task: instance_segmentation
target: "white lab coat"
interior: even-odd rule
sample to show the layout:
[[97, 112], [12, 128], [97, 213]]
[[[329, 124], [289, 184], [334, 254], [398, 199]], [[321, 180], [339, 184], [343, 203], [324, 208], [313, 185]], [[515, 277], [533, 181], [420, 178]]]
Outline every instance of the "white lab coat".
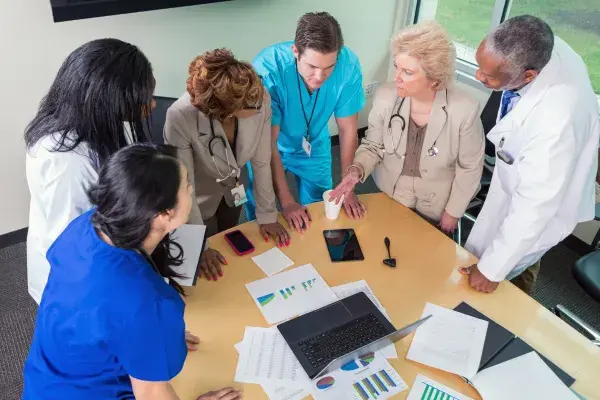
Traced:
[[600, 137], [599, 107], [583, 61], [563, 40], [556, 38], [552, 58], [512, 110], [486, 136], [499, 149], [500, 141], [504, 138], [503, 150], [515, 160], [511, 166], [498, 157], [487, 198], [465, 245], [466, 249], [479, 258], [478, 268], [489, 280], [497, 282], [505, 279], [511, 279], [539, 260], [543, 254], [570, 234], [577, 224], [594, 218], [595, 178], [597, 167], [597, 153]]
[[28, 291], [35, 301], [39, 304], [50, 270], [50, 266], [46, 258], [46, 252], [55, 240], [73, 219], [87, 211], [92, 207], [86, 195], [87, 188], [98, 179], [92, 156], [86, 144], [81, 143], [72, 151], [66, 152], [50, 151], [56, 147], [57, 135], [45, 137], [28, 150], [26, 157], [26, 174], [31, 197], [29, 217], [29, 226], [27, 240], [27, 259]]

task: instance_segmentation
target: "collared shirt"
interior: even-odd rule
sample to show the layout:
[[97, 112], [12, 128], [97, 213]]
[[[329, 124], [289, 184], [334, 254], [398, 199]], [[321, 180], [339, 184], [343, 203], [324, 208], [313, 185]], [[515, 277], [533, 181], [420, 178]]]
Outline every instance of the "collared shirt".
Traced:
[[420, 126], [417, 125], [412, 118], [409, 118], [409, 125], [407, 137], [407, 145], [403, 167], [401, 175], [421, 178], [420, 169], [420, 159], [425, 135], [427, 127], [427, 124]]
[[[514, 92], [518, 95], [514, 97], [513, 97], [510, 102], [507, 109], [507, 114], [513, 109], [515, 108], [517, 104], [520, 100], [527, 92], [530, 88], [533, 81], [532, 81], [519, 90]], [[498, 112], [496, 122], [499, 122], [501, 118], [502, 105], [502, 101], [501, 100], [500, 105]], [[503, 95], [504, 97], [504, 93], [503, 91]]]
[[[270, 93], [272, 102], [272, 126], [281, 126], [277, 145], [285, 160], [286, 155], [303, 158], [307, 157], [302, 147], [302, 142], [307, 132], [306, 121], [310, 120], [309, 132], [311, 140], [311, 158], [330, 157], [330, 137], [328, 129], [328, 122], [332, 115], [338, 118], [348, 117], [357, 113], [364, 107], [365, 99], [362, 83], [361, 67], [357, 56], [348, 48], [344, 46], [340, 51], [332, 73], [319, 89], [310, 94], [296, 68], [296, 60], [292, 51], [293, 40], [271, 46], [261, 51], [253, 62], [253, 66], [262, 78], [263, 83]], [[311, 120], [313, 106], [314, 114]], [[298, 93], [302, 96], [302, 103]]]

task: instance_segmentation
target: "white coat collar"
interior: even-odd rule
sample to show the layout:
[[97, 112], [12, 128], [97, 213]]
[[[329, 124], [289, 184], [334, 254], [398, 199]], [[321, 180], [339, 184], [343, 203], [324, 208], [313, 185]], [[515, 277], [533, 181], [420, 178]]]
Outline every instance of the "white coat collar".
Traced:
[[557, 52], [556, 43], [550, 60], [537, 77], [528, 85], [519, 91], [521, 98], [514, 108], [491, 130], [489, 135], [493, 137], [499, 134], [504, 134], [513, 130], [522, 125], [529, 114], [544, 96], [549, 88], [560, 81], [560, 73], [562, 69], [564, 61], [558, 51]]

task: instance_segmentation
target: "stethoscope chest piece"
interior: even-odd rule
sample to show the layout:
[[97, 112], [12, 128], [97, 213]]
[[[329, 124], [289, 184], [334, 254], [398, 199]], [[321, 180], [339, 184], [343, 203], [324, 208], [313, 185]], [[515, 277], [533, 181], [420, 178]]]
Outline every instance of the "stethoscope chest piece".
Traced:
[[437, 156], [439, 154], [439, 150], [435, 144], [432, 147], [427, 150], [427, 152], [428, 156], [433, 157]]

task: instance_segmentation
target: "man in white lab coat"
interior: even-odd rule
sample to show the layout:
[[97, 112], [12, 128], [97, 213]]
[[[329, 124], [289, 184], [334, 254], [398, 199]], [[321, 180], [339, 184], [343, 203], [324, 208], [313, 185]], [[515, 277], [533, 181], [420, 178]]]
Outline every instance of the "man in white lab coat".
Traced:
[[551, 29], [544, 21], [532, 16], [519, 16], [506, 21], [489, 34], [479, 46], [476, 56], [479, 66], [476, 76], [487, 88], [503, 91], [496, 123], [486, 137], [496, 146], [496, 165], [487, 198], [468, 239], [465, 247], [479, 258], [479, 263], [461, 271], [469, 275], [469, 284], [478, 291], [492, 293], [503, 279], [511, 280], [527, 293], [531, 293], [542, 255], [570, 234], [578, 223], [593, 219], [595, 195], [594, 181], [597, 169], [600, 128], [598, 102], [591, 85], [586, 67], [581, 58], [561, 39], [554, 36]]

